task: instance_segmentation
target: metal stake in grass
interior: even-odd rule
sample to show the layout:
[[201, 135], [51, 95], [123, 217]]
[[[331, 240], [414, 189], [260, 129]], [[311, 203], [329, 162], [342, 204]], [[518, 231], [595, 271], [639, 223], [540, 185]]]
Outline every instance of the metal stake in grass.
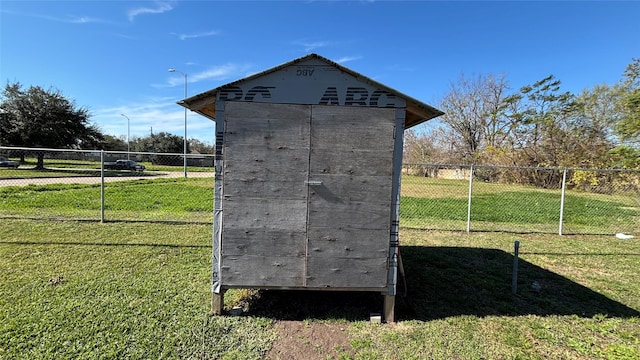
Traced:
[[514, 254], [513, 267], [512, 288], [512, 293], [514, 296], [517, 292], [517, 285], [518, 271], [519, 241], [515, 241], [514, 244]]

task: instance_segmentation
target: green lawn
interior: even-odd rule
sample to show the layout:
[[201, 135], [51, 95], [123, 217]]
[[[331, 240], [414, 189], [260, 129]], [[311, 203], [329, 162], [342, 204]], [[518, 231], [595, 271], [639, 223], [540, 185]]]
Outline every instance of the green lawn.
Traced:
[[257, 359], [275, 337], [268, 319], [208, 317], [210, 298], [210, 225], [172, 225], [118, 223], [56, 222], [17, 220], [4, 220], [0, 232], [0, 270], [4, 274], [0, 287], [0, 359], [111, 358], [115, 359], [202, 358], [214, 359], [226, 354], [232, 358], [234, 353]]
[[[398, 297], [396, 311], [399, 322], [394, 325], [371, 325], [368, 320], [370, 312], [380, 311], [380, 294], [284, 292], [253, 292], [229, 289], [225, 307], [244, 306], [246, 314], [239, 317], [210, 315], [210, 225], [113, 222], [37, 221], [4, 219], [0, 232], [0, 340], [0, 359], [121, 358], [145, 358], [261, 359], [278, 337], [272, 324], [279, 319], [341, 323], [354, 351], [341, 353], [342, 359], [547, 359], [638, 359], [640, 355], [640, 282], [636, 279], [640, 261], [640, 241], [598, 236], [513, 235], [500, 233], [471, 234], [401, 229], [402, 254], [407, 276], [407, 298]], [[512, 241], [520, 240], [519, 292], [511, 295]], [[534, 280], [542, 286], [540, 291], [530, 290]]]
[[[163, 179], [135, 180], [109, 183], [105, 183], [105, 220], [144, 220], [210, 222], [212, 218], [213, 204], [213, 180], [209, 178], [173, 178]], [[54, 184], [56, 185], [0, 186], [0, 216], [13, 217], [79, 219], [90, 219], [99, 220], [101, 215], [100, 185], [66, 184]]]
[[[516, 185], [494, 184], [477, 182], [473, 185], [471, 208], [471, 231], [500, 231], [557, 233], [560, 219], [561, 194], [560, 190], [550, 190]], [[467, 225], [468, 207], [468, 182], [464, 180], [448, 180], [409, 176], [404, 176], [402, 180], [401, 217], [401, 225], [406, 227], [443, 230], [465, 230]], [[563, 233], [614, 234], [619, 232], [640, 233], [640, 211], [638, 194], [632, 193], [624, 193], [611, 195], [593, 194], [584, 192], [568, 190], [565, 196], [563, 220]]]
[[[435, 181], [432, 187], [440, 190], [429, 196], [438, 203], [423, 215], [409, 212], [411, 201], [429, 207], [421, 194], [429, 182], [403, 185], [400, 235], [408, 296], [398, 296], [396, 305], [397, 325], [370, 325], [369, 313], [381, 311], [382, 297], [377, 294], [228, 290], [225, 307], [242, 306], [245, 316], [210, 316], [212, 180], [208, 179], [157, 179], [109, 183], [105, 190], [107, 219], [114, 220], [101, 224], [96, 219], [98, 187], [94, 185], [63, 185], [0, 187], [0, 359], [121, 358], [128, 359], [187, 358], [210, 359], [262, 359], [278, 337], [273, 321], [289, 319], [309, 323], [322, 322], [339, 323], [349, 338], [351, 349], [340, 351], [341, 359], [640, 359], [640, 239], [620, 240], [611, 235], [565, 236], [537, 233], [478, 232], [474, 233], [413, 229], [405, 226], [413, 221], [459, 222], [458, 205], [466, 203], [466, 186], [454, 181]], [[499, 188], [483, 183], [477, 187], [477, 206], [485, 209], [482, 220], [525, 229], [537, 224], [552, 224], [556, 218], [533, 207], [552, 208], [556, 201], [551, 191], [512, 186]], [[619, 195], [606, 196], [570, 192], [567, 198], [579, 206], [567, 210], [568, 222], [577, 226], [610, 226], [612, 215], [603, 215], [598, 209], [612, 210], [625, 221], [636, 221], [635, 200]], [[513, 241], [520, 241], [518, 293], [510, 293]], [[47, 221], [57, 217], [92, 221]], [[517, 207], [503, 204], [505, 197]], [[15, 219], [28, 216], [41, 220]]]

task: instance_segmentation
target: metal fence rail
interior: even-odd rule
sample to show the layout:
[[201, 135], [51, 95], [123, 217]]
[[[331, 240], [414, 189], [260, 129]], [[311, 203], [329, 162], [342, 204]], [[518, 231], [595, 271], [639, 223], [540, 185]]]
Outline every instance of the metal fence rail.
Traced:
[[[141, 153], [114, 151], [91, 151], [0, 147], [0, 156], [19, 163], [18, 168], [0, 167], [0, 217], [40, 219], [57, 219], [117, 221], [211, 222], [213, 205], [213, 155], [187, 154], [187, 173], [184, 172], [184, 154]], [[118, 160], [131, 160], [145, 167], [143, 171], [121, 167], [115, 167]]]
[[[640, 234], [640, 170], [478, 166], [443, 164], [404, 164], [401, 188], [401, 227], [456, 231], [489, 231], [576, 234]], [[211, 222], [213, 213], [214, 155], [187, 154], [187, 177], [184, 173], [184, 154], [134, 153], [121, 152], [0, 147], [0, 156], [19, 163], [18, 168], [0, 167], [0, 218], [56, 219], [117, 221]], [[125, 158], [145, 165], [144, 171], [117, 170], [104, 165]]]
[[453, 165], [448, 164], [404, 164], [401, 199], [401, 226], [437, 230], [527, 232], [569, 234], [636, 234], [640, 232], [640, 171], [618, 169], [549, 168]]

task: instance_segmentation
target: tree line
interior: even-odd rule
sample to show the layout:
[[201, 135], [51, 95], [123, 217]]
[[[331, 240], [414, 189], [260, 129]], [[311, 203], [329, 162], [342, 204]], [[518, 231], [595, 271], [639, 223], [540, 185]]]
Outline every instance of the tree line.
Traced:
[[[165, 132], [159, 132], [141, 137], [135, 136], [131, 138], [128, 145], [125, 136], [120, 136], [104, 135], [103, 140], [101, 143], [100, 149], [107, 151], [127, 151], [128, 149], [132, 152], [172, 153], [183, 153], [184, 149], [184, 137]], [[213, 154], [214, 150], [213, 145], [208, 144], [192, 137], [187, 143], [187, 149], [188, 153], [195, 152], [202, 154]]]
[[[78, 149], [116, 151], [150, 152], [161, 153], [184, 153], [184, 138], [170, 133], [162, 132], [142, 137], [133, 137], [128, 145], [125, 138], [104, 134], [97, 125], [90, 122], [91, 112], [85, 107], [76, 105], [74, 101], [65, 97], [57, 88], [45, 89], [39, 86], [32, 86], [25, 88], [18, 82], [8, 82], [0, 95], [0, 146], [27, 147], [63, 149]], [[194, 138], [188, 140], [187, 152], [195, 151], [205, 154], [213, 154], [213, 147]], [[42, 167], [44, 153], [38, 153], [38, 167]]]
[[491, 74], [472, 77], [460, 76], [450, 87], [438, 106], [446, 113], [439, 119], [439, 125], [427, 133], [409, 129], [405, 134], [405, 162], [420, 163], [460, 164], [464, 165], [479, 164], [505, 166], [640, 169], [640, 70], [640, 59], [632, 59], [617, 83], [612, 85], [602, 84], [575, 94], [562, 90], [560, 80], [551, 75], [512, 92], [505, 77]]

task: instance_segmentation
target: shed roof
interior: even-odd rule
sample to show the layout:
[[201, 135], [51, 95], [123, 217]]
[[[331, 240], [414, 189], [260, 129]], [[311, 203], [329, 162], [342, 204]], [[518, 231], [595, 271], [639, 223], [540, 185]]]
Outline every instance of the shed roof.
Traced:
[[239, 86], [241, 85], [272, 74], [292, 66], [302, 65], [310, 61], [317, 60], [322, 62], [337, 69], [343, 73], [349, 75], [354, 79], [360, 82], [384, 91], [403, 100], [406, 104], [405, 129], [419, 124], [444, 114], [443, 112], [427, 104], [415, 99], [343, 66], [335, 62], [314, 53], [295, 59], [272, 68], [201, 93], [187, 98], [177, 103], [210, 119], [215, 120], [216, 108], [216, 100], [220, 94], [221, 90]]

